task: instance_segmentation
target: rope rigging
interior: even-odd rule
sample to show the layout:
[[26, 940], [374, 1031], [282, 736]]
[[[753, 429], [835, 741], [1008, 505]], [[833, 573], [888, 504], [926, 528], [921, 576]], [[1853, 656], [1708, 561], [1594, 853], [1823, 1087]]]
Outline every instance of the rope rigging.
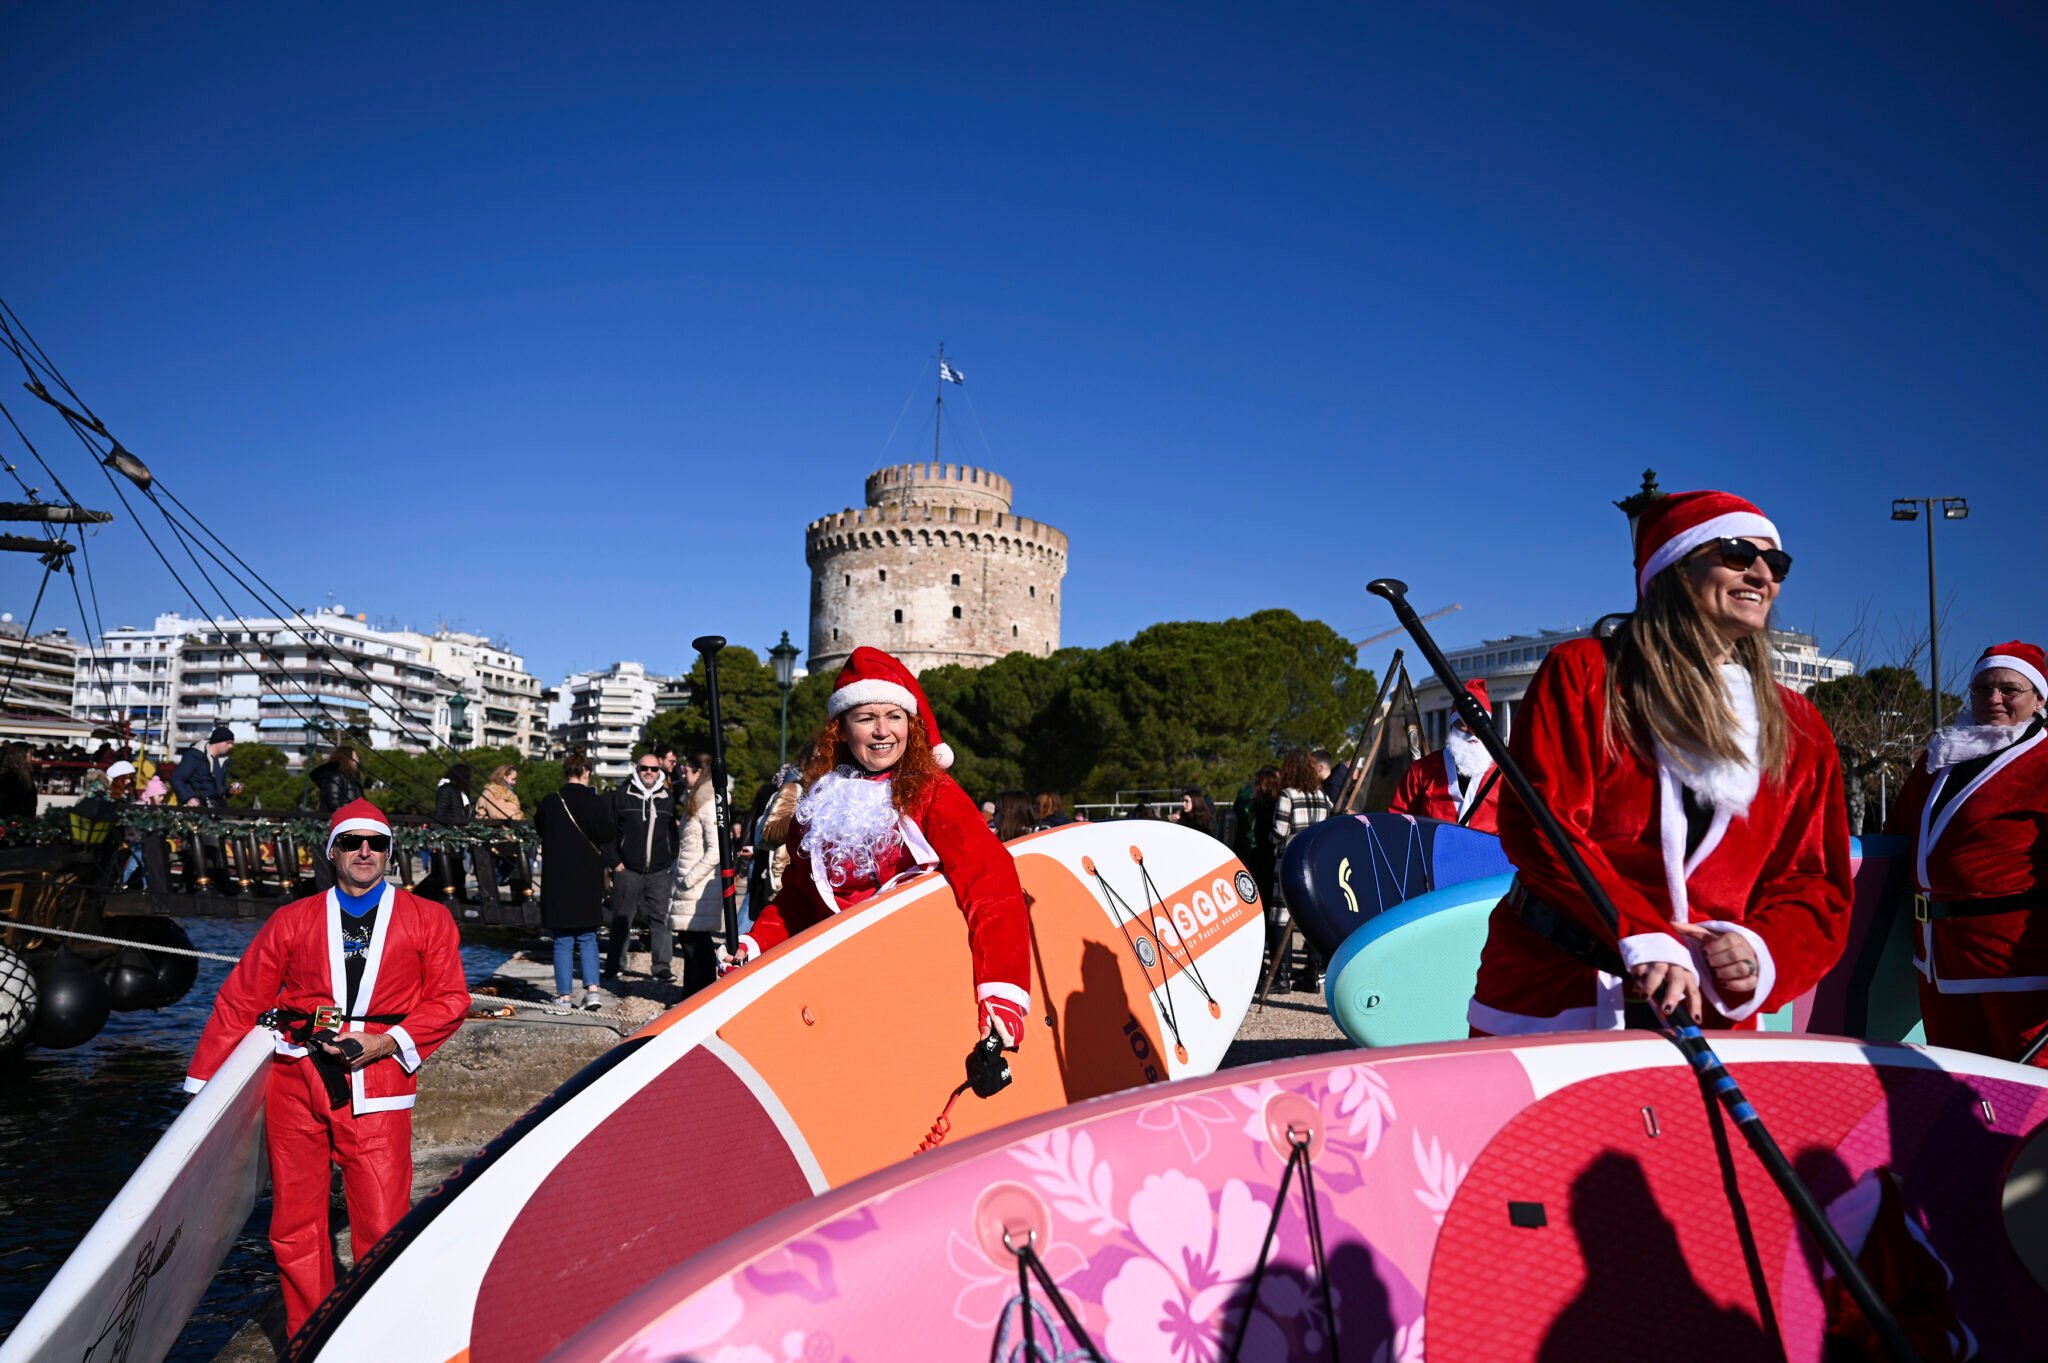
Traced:
[[1257, 1262], [1243, 1290], [1243, 1310], [1224, 1363], [1236, 1363], [1240, 1355], [1258, 1299], [1259, 1289], [1270, 1260], [1289, 1186], [1298, 1168], [1302, 1181], [1305, 1222], [1329, 1331], [1329, 1357], [1339, 1360], [1338, 1329], [1324, 1246], [1319, 1210], [1313, 1180], [1311, 1149], [1314, 1134], [1291, 1125], [1287, 1129], [1290, 1152], [1273, 1205], [1273, 1210]]
[[[1010, 1331], [1008, 1307], [999, 1318], [991, 1356], [995, 1363], [1068, 1363], [1085, 1357], [1095, 1363], [1106, 1363], [1035, 1250], [1037, 1230], [1028, 1230], [1022, 1248], [1014, 1244], [1011, 1231], [1004, 1230], [1001, 1243], [1017, 1259], [1019, 1284], [1017, 1302], [1023, 1340], [1015, 1350], [1006, 1350]], [[1049, 1344], [1055, 1339], [1051, 1319], [1031, 1299], [1031, 1282], [1035, 1277], [1077, 1347], [1048, 1353], [1038, 1347], [1037, 1328], [1043, 1323]]]

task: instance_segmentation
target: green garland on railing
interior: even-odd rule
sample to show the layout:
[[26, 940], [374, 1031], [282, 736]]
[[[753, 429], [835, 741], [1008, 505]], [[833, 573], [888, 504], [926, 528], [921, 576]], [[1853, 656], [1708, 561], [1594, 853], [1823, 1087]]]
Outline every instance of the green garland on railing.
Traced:
[[[252, 835], [267, 840], [287, 832], [301, 845], [318, 851], [326, 845], [328, 825], [315, 817], [224, 817], [212, 811], [181, 807], [131, 805], [119, 807], [119, 823], [131, 830], [174, 837]], [[400, 823], [394, 827], [395, 850], [408, 852], [426, 849], [464, 850], [516, 842], [529, 848], [538, 841], [530, 824], [415, 825]], [[49, 809], [35, 818], [0, 819], [0, 847], [15, 847], [73, 841], [73, 814], [90, 817], [76, 806]]]

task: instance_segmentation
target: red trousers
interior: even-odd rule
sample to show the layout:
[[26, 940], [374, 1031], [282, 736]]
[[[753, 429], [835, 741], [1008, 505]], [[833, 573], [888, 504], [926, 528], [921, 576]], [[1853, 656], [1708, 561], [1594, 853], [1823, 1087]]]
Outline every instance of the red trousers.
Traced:
[[413, 1176], [410, 1109], [355, 1116], [347, 1106], [332, 1108], [320, 1076], [310, 1060], [279, 1058], [273, 1064], [266, 1092], [265, 1116], [273, 1201], [269, 1236], [280, 1271], [289, 1333], [295, 1334], [334, 1287], [334, 1254], [329, 1222], [330, 1167], [342, 1168], [354, 1259], [359, 1262], [409, 1209]]
[[[2048, 1027], [2048, 990], [1991, 993], [1940, 993], [1923, 978], [1918, 984], [1927, 1043], [2013, 1061]], [[2032, 1061], [2036, 1067], [2048, 1068], [2048, 1047]]]

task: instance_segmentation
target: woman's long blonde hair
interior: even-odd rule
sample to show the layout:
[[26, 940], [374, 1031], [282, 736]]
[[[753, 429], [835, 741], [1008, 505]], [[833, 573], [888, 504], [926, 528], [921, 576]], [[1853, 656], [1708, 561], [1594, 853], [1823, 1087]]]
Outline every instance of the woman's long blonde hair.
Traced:
[[685, 795], [683, 807], [685, 817], [694, 817], [701, 811], [705, 804], [715, 797], [712, 773], [707, 766], [698, 782]]
[[[1733, 762], [1747, 759], [1736, 738], [1736, 721], [1717, 677], [1714, 660], [1722, 642], [1702, 617], [1683, 560], [1659, 573], [1648, 585], [1636, 612], [1606, 643], [1608, 659], [1604, 740], [1611, 754], [1625, 746], [1654, 767], [1657, 743]], [[1767, 628], [1730, 644], [1731, 656], [1750, 676], [1756, 704], [1759, 738], [1757, 758], [1761, 775], [1774, 780], [1783, 777], [1790, 724], [1771, 670]]]

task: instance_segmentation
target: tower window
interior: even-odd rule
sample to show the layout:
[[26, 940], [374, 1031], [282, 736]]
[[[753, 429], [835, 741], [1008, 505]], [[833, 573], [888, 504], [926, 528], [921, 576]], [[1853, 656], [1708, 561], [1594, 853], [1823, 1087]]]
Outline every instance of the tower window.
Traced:
[[839, 639], [839, 630], [835, 627], [832, 631], [832, 637], [835, 642]]
[[1029, 595], [1035, 599], [1036, 591], [1035, 584], [1029, 588]]
[[1013, 623], [1012, 630], [1013, 637], [1017, 636], [1019, 632], [1019, 627]]
[[961, 585], [961, 575], [954, 572], [951, 576], [951, 585], [956, 586]]
[[951, 610], [952, 618], [957, 619], [962, 618], [962, 608], [956, 604]]
[[849, 573], [844, 575], [845, 585], [850, 586], [851, 578]]
[[886, 569], [879, 570], [879, 580], [885, 582], [887, 581], [887, 573]]
[[899, 624], [903, 622], [903, 613], [901, 609], [895, 609], [893, 613], [894, 622]]

